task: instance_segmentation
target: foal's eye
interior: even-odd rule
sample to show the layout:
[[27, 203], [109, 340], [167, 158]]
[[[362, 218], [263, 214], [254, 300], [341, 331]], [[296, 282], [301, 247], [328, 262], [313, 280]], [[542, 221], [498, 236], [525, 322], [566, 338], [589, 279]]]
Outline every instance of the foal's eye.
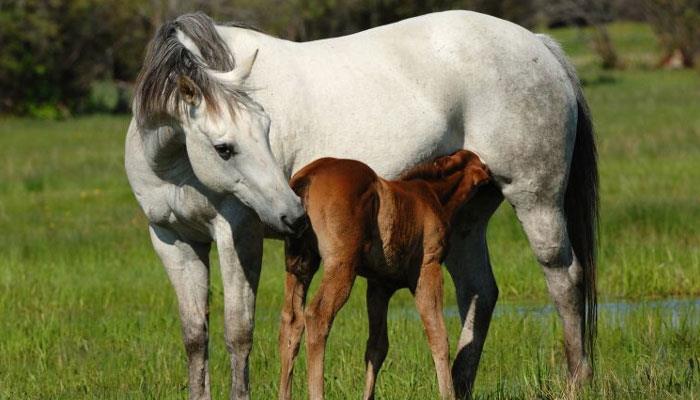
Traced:
[[231, 145], [225, 144], [221, 144], [213, 146], [219, 155], [223, 160], [227, 160], [231, 158], [231, 157], [234, 153]]

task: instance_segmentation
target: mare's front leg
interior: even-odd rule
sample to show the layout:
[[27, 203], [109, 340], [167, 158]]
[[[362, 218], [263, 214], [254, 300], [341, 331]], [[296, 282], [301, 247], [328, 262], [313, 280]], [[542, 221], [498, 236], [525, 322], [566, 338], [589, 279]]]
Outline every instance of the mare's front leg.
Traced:
[[443, 302], [443, 282], [440, 262], [431, 262], [422, 266], [414, 294], [417, 308], [422, 320], [432, 354], [436, 370], [440, 394], [442, 399], [454, 399], [455, 397], [449, 362], [449, 344], [442, 310]]
[[486, 229], [488, 221], [502, 201], [503, 197], [495, 186], [488, 185], [480, 188], [476, 194], [454, 219], [449, 251], [446, 261], [447, 268], [454, 282], [462, 328], [456, 348], [455, 358], [453, 362], [452, 373], [456, 395], [460, 399], [471, 399], [477, 371], [490, 324], [491, 318], [498, 296], [498, 288], [493, 274], [486, 241]]
[[286, 273], [284, 303], [281, 316], [279, 338], [279, 347], [281, 366], [280, 373], [279, 400], [290, 400], [292, 396], [292, 381], [294, 360], [298, 354], [301, 340], [304, 330], [304, 309], [308, 288], [315, 273], [319, 269], [320, 258], [315, 247], [315, 242], [309, 229], [301, 239], [287, 238], [285, 242]]
[[224, 295], [224, 326], [226, 346], [230, 356], [231, 372], [231, 399], [250, 399], [248, 359], [252, 348], [255, 310], [255, 298], [260, 274], [264, 228], [262, 224], [253, 213], [245, 209], [236, 210], [234, 217], [217, 220], [215, 226], [217, 246], [221, 267]]
[[319, 288], [313, 300], [305, 312], [305, 323], [307, 334], [307, 351], [309, 398], [313, 400], [320, 400], [324, 398], [324, 385], [323, 368], [326, 341], [333, 321], [337, 313], [346, 302], [349, 297], [356, 276], [358, 264], [358, 257], [347, 258], [324, 259], [324, 275]]
[[366, 377], [364, 395], [364, 399], [371, 400], [375, 398], [375, 386], [379, 371], [386, 357], [389, 346], [387, 323], [387, 314], [389, 302], [394, 290], [386, 287], [376, 282], [370, 280], [367, 287], [366, 302], [369, 326], [369, 336], [367, 342], [365, 355], [366, 371]]
[[154, 248], [161, 259], [175, 291], [178, 302], [184, 343], [188, 359], [189, 400], [199, 400], [210, 399], [210, 385], [208, 369], [208, 300], [209, 278], [209, 256], [210, 244], [192, 242], [181, 239], [177, 234], [166, 228], [151, 224], [149, 229], [151, 238]]

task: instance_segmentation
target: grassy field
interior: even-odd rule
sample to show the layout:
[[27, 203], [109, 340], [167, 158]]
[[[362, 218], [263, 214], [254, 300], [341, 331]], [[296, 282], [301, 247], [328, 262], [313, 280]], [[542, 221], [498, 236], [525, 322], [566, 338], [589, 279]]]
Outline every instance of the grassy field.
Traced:
[[[127, 185], [122, 164], [127, 117], [97, 116], [58, 122], [0, 119], [0, 399], [57, 399], [186, 398], [185, 363], [174, 296], [164, 272], [149, 244], [145, 221]], [[657, 71], [644, 67], [654, 62], [654, 40], [648, 28], [622, 23], [611, 30], [628, 68], [617, 72], [600, 71], [583, 41], [586, 34], [571, 30], [554, 32], [580, 68], [598, 131], [602, 186], [602, 215], [599, 284], [602, 301], [614, 304], [601, 307], [598, 378], [585, 397], [631, 399], [700, 398], [700, 304], [700, 256], [700, 76], [697, 71]], [[489, 228], [490, 247], [501, 294], [477, 381], [477, 398], [558, 398], [564, 394], [564, 367], [561, 328], [548, 303], [543, 278], [509, 206], [503, 204]], [[402, 293], [392, 301], [390, 328], [391, 349], [378, 388], [380, 399], [433, 399], [437, 392], [430, 355], [409, 295]], [[254, 399], [275, 398], [278, 366], [276, 339], [282, 288], [282, 252], [279, 242], [267, 241], [257, 309], [256, 330], [251, 370]], [[327, 385], [330, 399], [358, 398], [361, 392], [365, 335], [364, 282], [359, 282], [349, 303], [340, 314], [329, 343]], [[222, 338], [222, 291], [218, 270], [213, 268], [211, 350], [212, 387], [216, 399], [227, 396], [229, 362]], [[459, 331], [452, 287], [448, 285], [447, 316], [453, 346]], [[304, 357], [300, 358], [294, 393], [304, 393]], [[649, 301], [670, 298], [692, 300], [667, 303]]]

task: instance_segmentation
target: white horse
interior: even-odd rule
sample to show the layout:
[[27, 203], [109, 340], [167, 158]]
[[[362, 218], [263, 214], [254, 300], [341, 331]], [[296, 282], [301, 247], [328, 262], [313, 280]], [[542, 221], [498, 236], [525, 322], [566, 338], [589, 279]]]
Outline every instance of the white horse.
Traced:
[[[461, 213], [453, 234], [446, 265], [455, 283], [463, 326], [452, 371], [457, 396], [469, 397], [498, 292], [490, 264], [485, 236], [487, 221], [505, 197], [514, 208], [545, 275], [550, 293], [563, 320], [568, 367], [573, 382], [589, 377], [595, 327], [595, 231], [597, 215], [597, 173], [595, 145], [587, 106], [573, 68], [554, 41], [502, 20], [473, 12], [452, 11], [427, 15], [339, 38], [302, 43], [281, 40], [241, 26], [216, 26], [203, 14], [185, 15], [161, 27], [151, 43], [137, 85], [132, 122], [126, 140], [126, 168], [134, 193], [149, 219], [152, 242], [166, 268], [178, 298], [189, 367], [190, 399], [209, 398], [207, 308], [208, 254], [212, 240], [217, 242], [224, 284], [226, 344], [231, 355], [232, 398], [249, 398], [247, 365], [251, 347], [256, 289], [261, 265], [263, 236], [303, 230], [303, 209], [285, 182], [291, 174], [315, 159], [325, 156], [360, 159], [388, 179], [421, 162], [464, 148], [477, 152], [492, 170], [495, 183], [481, 191]], [[369, 357], [382, 363], [385, 353]], [[282, 397], [290, 388], [280, 388]]]

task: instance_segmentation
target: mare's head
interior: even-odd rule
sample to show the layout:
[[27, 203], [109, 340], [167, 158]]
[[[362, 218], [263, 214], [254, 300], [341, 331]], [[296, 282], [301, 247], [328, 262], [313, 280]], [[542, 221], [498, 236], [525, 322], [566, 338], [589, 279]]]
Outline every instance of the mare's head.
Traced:
[[478, 187], [489, 182], [491, 178], [490, 170], [475, 153], [467, 150], [460, 150], [450, 155], [438, 158], [432, 162], [419, 165], [403, 174], [401, 179], [405, 181], [419, 179], [428, 183], [436, 193], [445, 209], [450, 216], [472, 197]]
[[303, 220], [304, 212], [299, 199], [291, 190], [271, 151], [268, 139], [271, 119], [261, 106], [247, 95], [246, 81], [254, 66], [257, 52], [236, 63], [226, 44], [219, 35], [212, 20], [202, 13], [184, 15], [161, 26], [149, 46], [145, 60], [137, 82], [134, 104], [134, 113], [137, 122], [143, 131], [162, 125], [172, 125], [182, 132], [182, 141], [194, 174], [208, 189], [221, 194], [231, 194], [253, 209], [264, 222], [283, 233], [293, 233]]

